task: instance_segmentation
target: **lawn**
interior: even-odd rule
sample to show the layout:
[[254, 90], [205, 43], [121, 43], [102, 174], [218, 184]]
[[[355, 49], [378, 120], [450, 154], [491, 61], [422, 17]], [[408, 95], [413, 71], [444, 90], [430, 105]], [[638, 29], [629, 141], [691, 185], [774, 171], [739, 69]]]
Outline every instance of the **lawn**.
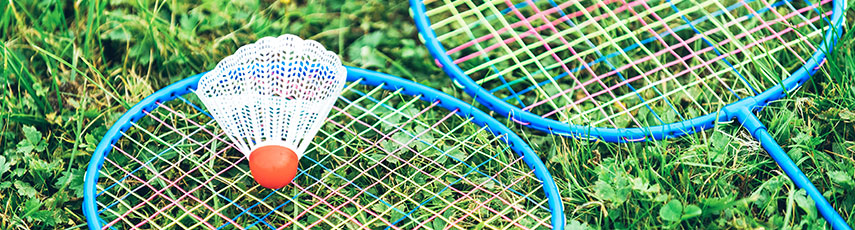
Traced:
[[[0, 1], [0, 59], [2, 63], [0, 106], [0, 229], [86, 228], [86, 220], [81, 211], [84, 173], [95, 146], [113, 123], [134, 104], [160, 88], [184, 78], [213, 68], [219, 60], [241, 47], [262, 37], [288, 33], [317, 41], [340, 55], [345, 64], [392, 74], [430, 86], [467, 101], [474, 101], [459, 89], [447, 87], [451, 82], [420, 43], [405, 1], [279, 0], [221, 2], [121, 0], [99, 1], [42, 1]], [[799, 191], [747, 131], [733, 124], [681, 138], [655, 142], [621, 144], [582, 141], [551, 136], [502, 120], [529, 142], [555, 178], [563, 200], [568, 227], [588, 227], [597, 229], [642, 228], [816, 229], [827, 226], [803, 191]], [[796, 93], [771, 104], [758, 114], [771, 133], [849, 223], [855, 226], [855, 7], [855, 1], [849, 0], [846, 33], [820, 72]]]

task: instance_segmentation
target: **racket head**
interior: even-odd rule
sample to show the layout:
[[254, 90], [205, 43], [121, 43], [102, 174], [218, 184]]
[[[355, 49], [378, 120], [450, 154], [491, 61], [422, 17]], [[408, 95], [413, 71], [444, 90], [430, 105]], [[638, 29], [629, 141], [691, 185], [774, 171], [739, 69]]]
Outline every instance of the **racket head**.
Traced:
[[[713, 127], [718, 122], [723, 122], [732, 120], [736, 114], [732, 111], [742, 108], [754, 109], [763, 107], [770, 102], [779, 99], [802, 85], [814, 74], [825, 59], [825, 55], [836, 43], [842, 32], [844, 1], [840, 0], [830, 0], [820, 6], [829, 11], [818, 12], [819, 7], [811, 8], [807, 7], [795, 9], [791, 4], [772, 5], [785, 7], [794, 10], [781, 21], [795, 17], [799, 17], [815, 23], [824, 23], [828, 25], [826, 31], [819, 31], [818, 35], [823, 37], [804, 44], [814, 47], [816, 51], [804, 52], [801, 65], [789, 69], [784, 73], [789, 75], [773, 82], [765, 82], [765, 87], [759, 90], [754, 88], [755, 93], [748, 93], [739, 97], [733, 97], [729, 100], [719, 100], [715, 106], [703, 109], [707, 113], [694, 111], [692, 116], [680, 115], [680, 110], [675, 108], [668, 98], [672, 94], [657, 92], [663, 100], [658, 100], [658, 102], [668, 106], [678, 114], [676, 119], [664, 121], [659, 118], [659, 122], [644, 122], [631, 126], [614, 125], [610, 127], [570, 122], [545, 115], [541, 113], [532, 112], [531, 108], [520, 106], [523, 101], [513, 97], [521, 97], [526, 95], [516, 95], [512, 86], [516, 82], [532, 82], [521, 87], [521, 92], [532, 92], [539, 88], [534, 86], [546, 83], [551, 84], [557, 83], [551, 76], [544, 81], [537, 81], [530, 79], [533, 72], [542, 75], [559, 68], [555, 76], [571, 76], [575, 73], [583, 71], [593, 76], [586, 79], [565, 79], [575, 85], [569, 91], [556, 86], [555, 90], [565, 90], [557, 94], [585, 91], [581, 98], [558, 108], [576, 107], [574, 103], [596, 101], [591, 94], [602, 93], [598, 96], [612, 93], [611, 85], [602, 83], [610, 76], [612, 81], [620, 81], [618, 88], [623, 88], [625, 92], [632, 92], [616, 97], [612, 94], [613, 102], [619, 102], [606, 105], [590, 105], [596, 108], [602, 109], [611, 106], [623, 108], [622, 113], [629, 114], [628, 119], [635, 119], [632, 114], [651, 104], [641, 93], [637, 93], [635, 88], [648, 87], [643, 90], [657, 91], [656, 85], [652, 86], [637, 85], [633, 87], [633, 82], [628, 80], [649, 74], [633, 59], [622, 60], [625, 65], [612, 65], [607, 62], [613, 55], [626, 56], [628, 49], [638, 49], [646, 52], [652, 57], [663, 52], [668, 52], [680, 49], [681, 52], [690, 52], [689, 57], [694, 58], [700, 58], [701, 54], [694, 53], [690, 50], [694, 45], [703, 48], [705, 44], [708, 48], [699, 50], [713, 54], [707, 56], [725, 56], [713, 62], [718, 62], [719, 68], [732, 68], [732, 75], [743, 77], [737, 69], [751, 64], [743, 64], [757, 59], [751, 59], [745, 55], [719, 55], [719, 53], [731, 54], [745, 51], [745, 45], [735, 47], [736, 51], [723, 49], [720, 43], [711, 48], [708, 44], [712, 44], [716, 41], [708, 34], [686, 38], [675, 39], [680, 32], [695, 31], [695, 35], [706, 32], [700, 29], [697, 24], [704, 21], [704, 17], [711, 18], [724, 15], [744, 21], [762, 17], [750, 17], [721, 13], [710, 13], [698, 15], [694, 12], [680, 13], [678, 17], [667, 18], [667, 22], [691, 21], [691, 27], [688, 22], [674, 28], [665, 23], [659, 23], [658, 31], [652, 32], [642, 31], [637, 33], [649, 35], [644, 41], [638, 39], [621, 44], [631, 48], [623, 47], [610, 40], [604, 41], [602, 37], [595, 37], [601, 41], [609, 44], [604, 45], [591, 41], [594, 37], [588, 37], [579, 31], [590, 29], [588, 32], [601, 35], [610, 32], [615, 33], [614, 29], [604, 33], [602, 28], [593, 29], [587, 28], [575, 29], [576, 25], [593, 25], [599, 22], [591, 22], [592, 19], [603, 20], [602, 18], [611, 19], [611, 23], [627, 25], [612, 18], [617, 17], [615, 11], [634, 12], [636, 21], [640, 17], [650, 17], [656, 13], [629, 11], [642, 5], [650, 7], [642, 1], [634, 1], [628, 4], [624, 1], [620, 0], [591, 1], [589, 6], [573, 1], [576, 8], [563, 11], [558, 7], [547, 9], [528, 6], [542, 4], [548, 4], [552, 6], [561, 6], [567, 2], [557, 3], [552, 0], [530, 1], [515, 1], [511, 4], [509, 0], [477, 1], [482, 4], [476, 6], [472, 1], [454, 1], [454, 7], [442, 6], [447, 9], [441, 10], [434, 8], [428, 9], [425, 2], [429, 5], [435, 6], [451, 2], [443, 0], [410, 0], [411, 10], [416, 25], [420, 32], [419, 36], [437, 63], [452, 79], [456, 84], [482, 104], [502, 115], [508, 117], [518, 123], [534, 129], [557, 135], [575, 137], [581, 139], [597, 139], [612, 142], [626, 142], [664, 139], [686, 135]], [[685, 6], [686, 1], [653, 1], [670, 4], [667, 8], [679, 12], [679, 6]], [[521, 77], [512, 74], [502, 75], [502, 69], [494, 67], [500, 64], [509, 66], [513, 69], [510, 73], [523, 72]], [[599, 15], [592, 15], [592, 8], [607, 8], [620, 5], [625, 4], [631, 6], [612, 10], [602, 10]], [[480, 72], [483, 76], [485, 71], [492, 73], [490, 80], [474, 79], [468, 74]], [[778, 12], [766, 9], [760, 9], [744, 13], [750, 16], [766, 13], [773, 14]], [[706, 61], [696, 65], [688, 64], [685, 69], [697, 68], [712, 69]], [[507, 53], [519, 54], [528, 52], [533, 61], [521, 64], [516, 59], [523, 60], [526, 55], [507, 55]], [[616, 98], [628, 98], [630, 94], [636, 94], [640, 102], [628, 103]], [[809, 18], [792, 12], [805, 12], [824, 15], [824, 17]], [[661, 73], [668, 66], [654, 69], [653, 73], [671, 76], [672, 80], [676, 78], [673, 73]], [[646, 44], [660, 42], [662, 51], [652, 50], [654, 48], [644, 48]], [[683, 71], [685, 75], [693, 74], [695, 78], [710, 73], [687, 71]], [[605, 78], [598, 77], [596, 71], [604, 69], [610, 70]], [[550, 59], [552, 68], [546, 68], [538, 58]], [[500, 81], [492, 85], [500, 87], [483, 88], [484, 81]], [[473, 39], [459, 41], [451, 45], [448, 39], [468, 37]], [[757, 28], [764, 29], [774, 28], [765, 22], [760, 26], [748, 31], [758, 31]], [[487, 25], [491, 23], [488, 18], [497, 20], [501, 26], [493, 28]], [[573, 21], [570, 16], [587, 17], [588, 21]], [[569, 53], [573, 55], [565, 59], [554, 54], [562, 52]], [[516, 21], [508, 20], [498, 20], [503, 13], [505, 17], [516, 17]], [[631, 73], [621, 76], [620, 72], [628, 69], [634, 69], [636, 73]], [[591, 92], [586, 91], [587, 84], [592, 85], [600, 84]], [[520, 65], [532, 65], [537, 66], [534, 71], [527, 71], [525, 66]], [[500, 97], [495, 93], [502, 90], [510, 91], [510, 97], [507, 92]], [[780, 39], [780, 35], [758, 39], [767, 42], [769, 38]], [[677, 63], [681, 64], [678, 58], [672, 57], [668, 63]], [[738, 57], [743, 61], [738, 63], [733, 60], [727, 61], [730, 57]], [[655, 78], [651, 80], [643, 78], [646, 82], [666, 82]], [[443, 25], [437, 26], [431, 22], [438, 18]], [[647, 21], [644, 28], [654, 28], [649, 25], [658, 23]], [[560, 40], [559, 45], [550, 47], [550, 42]], [[788, 33], [803, 32], [796, 29], [784, 30]], [[529, 20], [536, 17], [539, 24], [532, 24]], [[505, 8], [496, 8], [495, 5], [489, 6], [485, 3], [494, 3]], [[537, 100], [542, 106], [551, 100]], [[571, 34], [570, 30], [575, 30], [576, 36], [566, 36]], [[615, 114], [601, 111], [607, 116], [615, 116]], [[715, 89], [726, 90], [733, 90], [720, 86]], [[749, 32], [744, 32], [741, 38], [748, 37]], [[585, 53], [589, 54], [581, 59], [579, 53]], [[654, 109], [649, 109], [648, 118], [650, 113], [656, 114]], [[748, 48], [757, 47], [768, 48], [756, 44]], [[584, 47], [581, 49], [574, 49], [572, 45]], [[746, 87], [742, 90], [748, 91], [755, 87]], [[762, 2], [768, 5], [768, 1], [756, 0], [755, 2]], [[746, 4], [742, 4], [742, 8], [751, 8]], [[689, 97], [696, 96], [691, 93], [684, 94]], [[615, 46], [608, 49], [602, 48], [602, 46]], [[722, 32], [718, 29], [712, 28], [713, 32]], [[720, 9], [732, 9], [718, 5]], [[492, 11], [492, 15], [480, 12]], [[807, 23], [795, 25], [805, 27]], [[646, 58], [648, 62], [657, 58]], [[625, 109], [631, 106], [637, 110]], [[700, 3], [692, 2], [691, 7]], [[542, 93], [541, 98], [550, 94]], [[664, 7], [654, 7], [662, 11]], [[444, 11], [452, 11], [451, 16]], [[441, 33], [437, 33], [437, 28], [441, 28]], [[550, 14], [554, 17], [541, 17]], [[447, 26], [456, 23], [457, 27]], [[448, 22], [449, 20], [458, 20], [458, 22]], [[569, 43], [565, 40], [576, 39]], [[539, 12], [530, 15], [524, 13]], [[591, 65], [600, 65], [597, 69]], [[786, 0], [777, 2], [790, 3]], [[718, 24], [727, 25], [725, 21]], [[737, 78], [736, 81], [747, 82]], [[553, 49], [564, 49], [557, 52]], [[499, 54], [489, 54], [494, 51]], [[575, 57], [577, 60], [567, 60]], [[703, 78], [705, 82], [711, 79]], [[630, 34], [625, 30], [623, 34]], [[504, 49], [500, 53], [497, 49]], [[519, 103], [512, 103], [516, 99]], [[605, 123], [601, 119], [599, 124]], [[551, 19], [550, 23], [544, 22]], [[691, 45], [685, 42], [690, 41]], [[529, 96], [533, 98], [538, 96]]]
[[[225, 228], [242, 229], [251, 227], [281, 229], [287, 227], [316, 228], [421, 228], [441, 226], [464, 228], [475, 221], [488, 225], [506, 224], [520, 228], [562, 228], [564, 224], [563, 208], [554, 181], [539, 158], [524, 141], [496, 120], [469, 104], [433, 89], [389, 75], [348, 67], [348, 83], [330, 115], [327, 123], [301, 161], [298, 174], [291, 186], [277, 190], [264, 189], [252, 181], [244, 156], [235, 149], [193, 95], [200, 73], [159, 90], [132, 107], [111, 127], [94, 152], [86, 172], [83, 209], [90, 229], [153, 228]], [[179, 138], [176, 142], [160, 141], [168, 138]]]

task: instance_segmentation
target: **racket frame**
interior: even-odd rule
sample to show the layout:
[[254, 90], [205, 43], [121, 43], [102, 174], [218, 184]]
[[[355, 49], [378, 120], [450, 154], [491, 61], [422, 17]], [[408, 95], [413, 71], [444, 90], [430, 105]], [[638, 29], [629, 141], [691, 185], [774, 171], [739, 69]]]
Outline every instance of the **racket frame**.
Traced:
[[[490, 132], [505, 141], [514, 152], [521, 156], [530, 169], [534, 169], [534, 174], [542, 183], [552, 217], [551, 222], [554, 229], [563, 229], [565, 220], [563, 207], [557, 188], [552, 177], [539, 157], [526, 142], [507, 127], [474, 106], [435, 89], [407, 80], [383, 73], [346, 66], [347, 74], [347, 81], [352, 82], [360, 79], [360, 84], [377, 87], [382, 85], [383, 89], [393, 91], [401, 90], [402, 95], [419, 96], [420, 100], [431, 102], [439, 101], [438, 105], [463, 117], [472, 118], [471, 122], [482, 127], [487, 127]], [[200, 73], [172, 84], [150, 95], [132, 107], [115, 122], [100, 141], [89, 162], [84, 179], [84, 194], [83, 211], [87, 219], [89, 229], [102, 229], [102, 221], [98, 215], [98, 209], [96, 199], [96, 185], [98, 181], [99, 173], [107, 156], [113, 150], [113, 146], [134, 123], [146, 116], [146, 112], [156, 109], [158, 104], [175, 99], [180, 96], [191, 93], [196, 89], [198, 80], [206, 73]]]
[[599, 140], [618, 143], [668, 139], [688, 135], [714, 127], [717, 122], [727, 122], [737, 118], [737, 113], [732, 112], [745, 108], [756, 111], [773, 101], [782, 98], [802, 85], [814, 74], [819, 70], [819, 66], [824, 62], [826, 52], [836, 45], [838, 37], [842, 35], [844, 0], [833, 0], [833, 11], [830, 19], [826, 20], [832, 23], [825, 35], [819, 49], [812, 56], [803, 67], [797, 70], [779, 84], [757, 95], [750, 97], [746, 97], [738, 101], [727, 105], [715, 112], [683, 121], [668, 124], [649, 127], [621, 128], [597, 127], [569, 124], [551, 119], [545, 118], [512, 105], [498, 98], [471, 79], [446, 53], [445, 47], [438, 41], [436, 33], [430, 27], [430, 20], [425, 13], [426, 9], [421, 0], [410, 0], [410, 12], [419, 31], [419, 37], [439, 66], [451, 77], [455, 84], [462, 88], [465, 92], [490, 109], [522, 125], [550, 134], [592, 140]]

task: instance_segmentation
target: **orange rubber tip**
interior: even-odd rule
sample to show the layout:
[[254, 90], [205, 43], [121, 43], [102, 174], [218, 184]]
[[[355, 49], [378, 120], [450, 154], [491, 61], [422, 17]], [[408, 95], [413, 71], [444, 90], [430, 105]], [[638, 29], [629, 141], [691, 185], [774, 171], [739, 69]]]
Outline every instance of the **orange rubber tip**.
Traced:
[[296, 174], [299, 161], [298, 157], [294, 151], [286, 147], [275, 145], [271, 145], [258, 148], [251, 152], [249, 159], [250, 170], [254, 180], [262, 186], [271, 189], [278, 189], [287, 185], [292, 181]]

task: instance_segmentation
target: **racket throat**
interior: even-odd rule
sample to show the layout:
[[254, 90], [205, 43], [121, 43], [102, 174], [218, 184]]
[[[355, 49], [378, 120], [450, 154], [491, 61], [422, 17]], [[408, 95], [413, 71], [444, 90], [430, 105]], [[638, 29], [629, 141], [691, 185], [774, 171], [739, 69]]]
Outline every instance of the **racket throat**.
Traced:
[[767, 129], [761, 122], [757, 116], [746, 106], [736, 106], [735, 109], [727, 111], [728, 115], [738, 120], [740, 124], [748, 130], [754, 138], [758, 140], [763, 148], [773, 159], [782, 170], [793, 182], [798, 187], [805, 190], [808, 195], [813, 199], [819, 212], [829, 223], [833, 229], [851, 229], [849, 226], [822, 194], [781, 147], [770, 134]]

